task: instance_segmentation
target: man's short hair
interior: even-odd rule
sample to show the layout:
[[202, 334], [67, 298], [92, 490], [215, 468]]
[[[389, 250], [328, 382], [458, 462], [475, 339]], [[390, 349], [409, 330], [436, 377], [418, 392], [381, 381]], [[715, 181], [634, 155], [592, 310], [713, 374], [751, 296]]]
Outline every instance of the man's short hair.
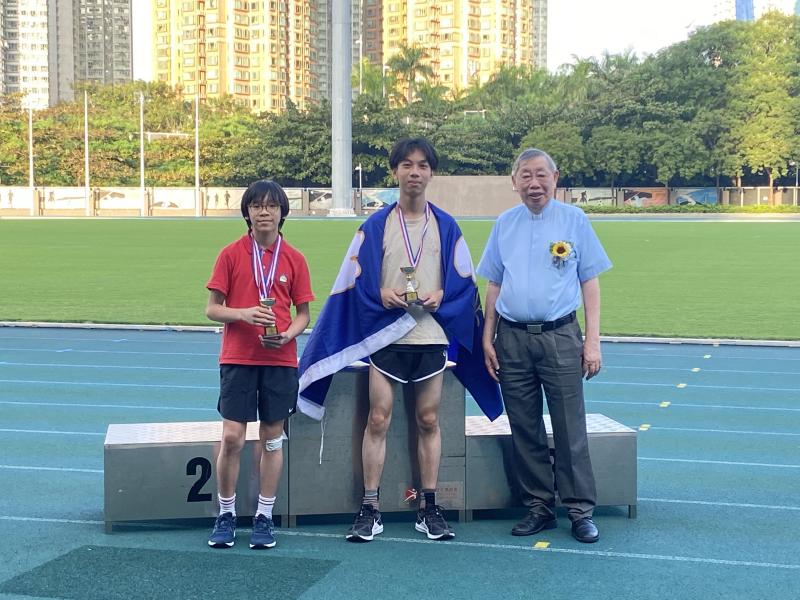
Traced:
[[278, 226], [279, 230], [282, 226], [289, 211], [289, 203], [287, 195], [281, 186], [272, 180], [262, 180], [251, 183], [245, 191], [241, 200], [241, 212], [250, 229], [251, 225], [249, 214], [249, 205], [255, 202], [274, 202], [280, 206], [281, 218]]
[[555, 162], [549, 154], [542, 150], [534, 148], [527, 148], [521, 152], [513, 164], [511, 174], [512, 178], [515, 176], [521, 164], [537, 157], [544, 157], [550, 169], [554, 172], [558, 170]]
[[401, 161], [405, 159], [412, 153], [417, 150], [421, 151], [425, 156], [428, 163], [433, 172], [437, 169], [439, 160], [438, 155], [429, 141], [424, 138], [406, 138], [395, 143], [390, 153], [389, 160], [389, 165], [391, 170], [395, 170]]

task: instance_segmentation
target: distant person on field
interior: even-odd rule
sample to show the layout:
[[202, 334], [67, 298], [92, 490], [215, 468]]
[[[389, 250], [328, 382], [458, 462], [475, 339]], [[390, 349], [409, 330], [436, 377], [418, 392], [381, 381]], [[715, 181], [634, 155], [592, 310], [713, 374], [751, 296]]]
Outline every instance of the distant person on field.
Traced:
[[[250, 544], [250, 548], [270, 548], [275, 546], [272, 513], [283, 463], [284, 422], [295, 411], [298, 389], [296, 336], [303, 332], [309, 322], [309, 303], [313, 298], [308, 266], [302, 254], [286, 242], [280, 232], [289, 210], [289, 202], [284, 190], [274, 181], [258, 181], [249, 186], [242, 197], [241, 212], [248, 226], [248, 233], [221, 250], [207, 286], [210, 292], [206, 313], [209, 319], [225, 324], [220, 355], [220, 391], [218, 409], [223, 419], [222, 440], [217, 462], [219, 514], [208, 542], [211, 547], [224, 548], [234, 546], [236, 522], [236, 490], [241, 452], [245, 444], [247, 422], [260, 421], [260, 491]], [[292, 303], [296, 307], [293, 319], [290, 310]]]

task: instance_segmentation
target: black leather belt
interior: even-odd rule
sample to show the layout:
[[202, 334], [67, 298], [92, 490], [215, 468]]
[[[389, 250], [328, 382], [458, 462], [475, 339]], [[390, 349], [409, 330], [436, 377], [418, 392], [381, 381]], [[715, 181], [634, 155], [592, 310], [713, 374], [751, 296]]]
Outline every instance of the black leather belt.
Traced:
[[516, 322], [500, 317], [501, 321], [511, 327], [526, 330], [531, 334], [540, 334], [547, 331], [553, 330], [570, 323], [575, 320], [576, 314], [574, 311], [569, 314], [558, 319], [551, 321], [525, 322]]

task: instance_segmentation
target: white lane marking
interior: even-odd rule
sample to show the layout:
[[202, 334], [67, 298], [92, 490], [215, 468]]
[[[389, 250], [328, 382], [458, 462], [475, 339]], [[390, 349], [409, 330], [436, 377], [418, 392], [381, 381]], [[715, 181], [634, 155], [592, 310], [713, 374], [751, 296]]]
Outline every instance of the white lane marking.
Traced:
[[84, 469], [76, 468], [54, 467], [24, 466], [26, 465], [4, 465], [0, 464], [0, 469], [15, 470], [40, 471], [72, 472], [85, 473], [104, 474], [103, 469]]
[[[497, 544], [474, 542], [465, 542], [452, 540], [444, 542], [421, 539], [385, 537], [376, 537], [375, 541], [384, 543], [417, 544], [436, 546], [437, 548], [458, 547], [470, 549], [510, 550], [531, 553], [539, 552], [543, 553], [566, 554], [616, 558], [707, 564], [730, 566], [788, 570], [800, 570], [800, 564], [775, 563], [674, 555], [667, 555], [560, 548], [535, 548], [525, 545]], [[13, 521], [74, 524], [100, 526], [104, 521], [56, 519], [4, 516], [0, 515], [0, 520]], [[275, 531], [280, 535], [326, 539], [344, 539], [344, 534], [317, 533], [280, 528]]]
[[[778, 357], [741, 356], [724, 356], [716, 354], [715, 358], [719, 360], [755, 360], [782, 361], [800, 361], [800, 358]], [[688, 359], [695, 358], [694, 354], [689, 353], [687, 354], [669, 354], [647, 355], [647, 361], [656, 358], [681, 358]], [[630, 353], [603, 351], [603, 356], [626, 356], [644, 358], [640, 353]]]
[[144, 355], [162, 356], [198, 356], [219, 357], [219, 352], [211, 353], [173, 352], [137, 351], [109, 350], [87, 350], [65, 349], [21, 348], [0, 347], [0, 352], [6, 351], [15, 352], [31, 352], [56, 353], [68, 351], [75, 353], [100, 354]]
[[170, 371], [195, 371], [204, 372], [209, 371], [218, 372], [220, 368], [199, 368], [177, 367], [140, 366], [120, 365], [75, 364], [69, 363], [32, 363], [16, 362], [0, 361], [0, 365], [9, 366], [71, 368], [104, 369], [139, 370]]
[[[796, 412], [800, 412], [800, 408], [764, 407], [725, 405], [697, 404], [693, 404], [681, 402], [672, 402], [669, 408], [699, 408], [703, 409], [710, 408], [741, 410], [747, 410], [756, 411], [760, 410], [767, 411]], [[636, 402], [601, 400], [595, 400], [586, 398], [585, 402], [590, 403], [632, 405], [639, 405], [654, 406], [655, 402]]]
[[71, 435], [84, 436], [104, 436], [106, 433], [90, 432], [69, 431], [57, 430], [40, 430], [18, 429], [1, 428], [0, 432], [15, 433], [45, 434]]
[[[728, 373], [745, 374], [768, 375], [789, 375], [800, 376], [800, 372], [796, 371], [770, 371], [748, 370], [726, 369], [713, 369], [703, 368], [702, 373]], [[648, 367], [613, 365], [604, 364], [602, 368], [610, 370], [648, 370], [685, 372], [688, 367]], [[693, 372], [699, 372], [693, 370]]]
[[[797, 393], [798, 387], [782, 388], [763, 387], [753, 386], [729, 386], [692, 384], [693, 388], [728, 390], [766, 391], [781, 392], [788, 392]], [[667, 383], [633, 382], [605, 381], [592, 381], [588, 385], [612, 385], [629, 386], [652, 387], [675, 387], [675, 384]]]
[[704, 464], [726, 465], [735, 466], [751, 466], [773, 468], [777, 468], [800, 469], [800, 465], [796, 464], [786, 464], [766, 463], [748, 462], [726, 461], [705, 460], [695, 459], [662, 458], [656, 457], [638, 457], [637, 460], [663, 462], [676, 462], [681, 463]]
[[[617, 552], [597, 550], [590, 550], [559, 548], [534, 548], [530, 546], [468, 542], [450, 540], [446, 542], [433, 541], [424, 539], [381, 537], [376, 537], [375, 541], [388, 543], [425, 544], [440, 546], [454, 546], [466, 548], [520, 551], [578, 555], [668, 561], [768, 568], [776, 569], [800, 570], [800, 564], [791, 564], [733, 560], [683, 556]], [[303, 537], [338, 538], [343, 538], [343, 534], [328, 534], [280, 529], [279, 534], [284, 535], [291, 535]]]
[[179, 385], [151, 384], [126, 383], [75, 381], [26, 380], [9, 379], [0, 379], [0, 383], [44, 384], [49, 385], [95, 386], [108, 387], [158, 388], [177, 389], [219, 389], [219, 386], [201, 386]]
[[666, 427], [664, 426], [653, 426], [650, 431], [657, 430], [679, 431], [692, 432], [714, 433], [737, 434], [786, 436], [800, 436], [800, 433], [790, 432], [759, 431], [739, 430], [714, 429], [696, 428]]
[[773, 505], [746, 503], [717, 502], [711, 501], [687, 500], [673, 499], [655, 498], [639, 497], [636, 501], [643, 502], [683, 504], [698, 505], [718, 507], [749, 508], [761, 510], [796, 511], [800, 511], [800, 506]]
[[212, 411], [216, 412], [216, 409], [208, 408], [179, 407], [161, 406], [120, 405], [104, 404], [90, 404], [68, 403], [42, 402], [29, 402], [7, 401], [0, 401], [0, 404], [9, 405], [34, 406], [51, 406], [83, 408], [83, 407], [94, 408], [131, 409], [161, 410], [196, 411]]

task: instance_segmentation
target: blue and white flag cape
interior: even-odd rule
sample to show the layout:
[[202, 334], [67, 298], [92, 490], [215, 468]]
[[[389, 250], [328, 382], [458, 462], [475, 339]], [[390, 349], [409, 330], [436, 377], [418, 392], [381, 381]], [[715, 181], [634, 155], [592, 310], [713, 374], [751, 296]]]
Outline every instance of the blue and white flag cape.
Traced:
[[[299, 388], [298, 409], [308, 416], [320, 420], [324, 413], [323, 403], [334, 374], [358, 360], [367, 361], [370, 355], [401, 338], [417, 324], [414, 318], [402, 309], [384, 309], [380, 298], [383, 237], [387, 218], [395, 207], [395, 203], [373, 214], [360, 227], [351, 243], [331, 292], [313, 329], [299, 362]], [[450, 342], [448, 358], [457, 363], [452, 372], [469, 391], [487, 417], [493, 420], [503, 412], [502, 401], [498, 384], [490, 378], [485, 366], [482, 344], [483, 316], [470, 253], [459, 227], [452, 217], [431, 204], [439, 229], [441, 243], [443, 298], [440, 307], [432, 315], [444, 330]]]

